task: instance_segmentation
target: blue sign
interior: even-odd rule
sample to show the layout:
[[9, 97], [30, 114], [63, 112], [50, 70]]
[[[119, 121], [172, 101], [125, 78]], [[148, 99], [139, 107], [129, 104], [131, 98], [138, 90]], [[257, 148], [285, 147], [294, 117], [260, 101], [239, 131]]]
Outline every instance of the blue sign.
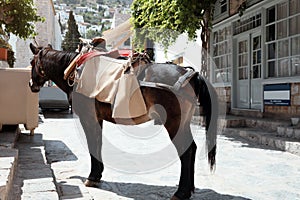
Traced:
[[264, 85], [264, 105], [277, 106], [290, 106], [291, 104], [291, 85], [290, 83], [286, 83], [284, 84], [274, 84]]

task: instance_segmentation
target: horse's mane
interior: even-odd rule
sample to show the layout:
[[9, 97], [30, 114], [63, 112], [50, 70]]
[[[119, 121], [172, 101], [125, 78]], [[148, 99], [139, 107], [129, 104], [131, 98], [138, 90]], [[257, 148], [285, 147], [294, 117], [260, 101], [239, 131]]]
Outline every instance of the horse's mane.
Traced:
[[51, 49], [44, 52], [42, 56], [44, 66], [45, 65], [56, 65], [56, 66], [58, 65], [65, 68], [69, 65], [71, 61], [75, 58], [78, 53], [69, 51], [63, 51], [55, 50]]

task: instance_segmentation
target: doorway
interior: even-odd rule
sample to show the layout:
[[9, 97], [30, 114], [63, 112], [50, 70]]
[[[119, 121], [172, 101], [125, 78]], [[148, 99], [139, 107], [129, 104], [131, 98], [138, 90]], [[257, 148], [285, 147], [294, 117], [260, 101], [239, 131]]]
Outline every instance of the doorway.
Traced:
[[262, 88], [261, 84], [262, 76], [262, 61], [261, 57], [262, 53], [261, 34], [262, 33], [258, 32], [254, 34], [250, 34], [246, 36], [239, 37], [237, 41], [237, 107], [245, 109], [261, 109], [262, 105]]

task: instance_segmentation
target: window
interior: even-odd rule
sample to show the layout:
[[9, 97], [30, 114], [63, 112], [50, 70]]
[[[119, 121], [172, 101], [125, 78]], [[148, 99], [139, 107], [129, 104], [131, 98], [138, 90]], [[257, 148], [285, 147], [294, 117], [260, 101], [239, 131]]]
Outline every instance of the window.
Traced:
[[250, 30], [257, 27], [261, 26], [261, 13], [258, 13], [251, 16], [245, 17], [241, 19], [234, 22], [233, 23], [234, 31], [234, 35], [239, 34], [246, 31]]
[[131, 41], [129, 37], [124, 43], [125, 46], [130, 46], [131, 45]]
[[240, 80], [248, 79], [248, 40], [242, 40], [244, 41], [240, 41], [238, 45], [238, 78]]
[[266, 28], [266, 38], [267, 60], [267, 77], [282, 77], [300, 75], [300, 0], [290, 0], [285, 2], [280, 3], [275, 6], [273, 6], [266, 10], [267, 21]]
[[221, 13], [225, 13], [227, 10], [227, 0], [220, 0], [220, 3]]
[[231, 75], [232, 61], [231, 42], [230, 44], [231, 29], [230, 27], [226, 27], [224, 28], [213, 32], [213, 40], [212, 44], [213, 44], [212, 50], [214, 65], [213, 71], [214, 77], [214, 82], [218, 83], [219, 82], [231, 82]]

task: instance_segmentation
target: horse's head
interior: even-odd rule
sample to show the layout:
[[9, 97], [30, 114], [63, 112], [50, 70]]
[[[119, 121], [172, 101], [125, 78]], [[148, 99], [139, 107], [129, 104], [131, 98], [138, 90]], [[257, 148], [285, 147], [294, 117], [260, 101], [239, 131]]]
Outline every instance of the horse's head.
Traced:
[[46, 75], [44, 70], [42, 58], [46, 51], [51, 50], [52, 50], [52, 46], [50, 45], [45, 46], [47, 47], [37, 47], [32, 44], [30, 44], [30, 48], [33, 54], [34, 54], [33, 58], [30, 63], [31, 63], [32, 68], [31, 73], [31, 79], [29, 83], [29, 85], [31, 89], [32, 92], [39, 92], [41, 87], [45, 84], [45, 82], [49, 80], [49, 79]]

